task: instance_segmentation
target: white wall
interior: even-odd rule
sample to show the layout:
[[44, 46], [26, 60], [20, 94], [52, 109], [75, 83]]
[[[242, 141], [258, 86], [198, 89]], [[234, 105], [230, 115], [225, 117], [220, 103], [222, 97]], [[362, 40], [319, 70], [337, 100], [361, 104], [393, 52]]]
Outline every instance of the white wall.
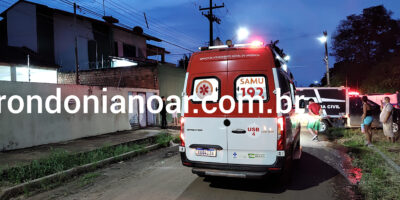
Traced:
[[[74, 31], [74, 21], [72, 16], [67, 16], [60, 14], [54, 14], [54, 43], [55, 57], [56, 63], [62, 66], [62, 71], [74, 71], [75, 69]], [[88, 21], [77, 20], [77, 25], [76, 27], [78, 39], [78, 50], [79, 66], [81, 70], [89, 69], [88, 48], [88, 40], [94, 40], [91, 23]]]
[[[0, 96], [6, 95], [8, 99], [1, 101], [0, 126], [0, 151], [24, 148], [45, 144], [65, 141], [90, 136], [98, 135], [117, 131], [130, 130], [131, 128], [129, 121], [128, 114], [112, 114], [110, 111], [106, 114], [93, 114], [93, 103], [89, 103], [89, 113], [84, 115], [82, 106], [79, 113], [75, 114], [69, 114], [64, 110], [63, 103], [66, 96], [71, 95], [77, 95], [83, 105], [83, 95], [90, 95], [91, 90], [93, 95], [98, 96], [100, 107], [100, 113], [102, 103], [101, 99], [102, 95], [108, 95], [108, 108], [111, 104], [111, 97], [118, 94], [123, 96], [128, 100], [128, 92], [153, 92], [158, 94], [158, 90], [125, 88], [116, 88], [108, 87], [108, 92], [103, 92], [102, 88], [78, 85], [64, 85], [37, 83], [28, 83], [0, 81]], [[56, 95], [56, 88], [61, 88], [62, 92], [61, 98], [62, 106], [61, 114], [50, 114], [46, 112], [44, 105], [45, 99], [50, 95]], [[11, 95], [19, 95], [24, 99], [25, 107], [22, 113], [18, 114], [14, 114], [10, 113], [7, 107], [7, 101]], [[32, 109], [32, 114], [27, 114], [26, 99], [26, 95], [38, 95], [42, 97], [43, 101], [43, 114], [37, 114], [37, 103], [33, 100]], [[16, 109], [19, 106], [16, 100], [13, 105]], [[56, 105], [53, 101], [51, 107]]]
[[36, 6], [29, 3], [21, 2], [7, 12], [7, 23], [8, 45], [10, 46], [21, 47], [25, 46], [34, 51], [38, 52], [37, 36], [36, 17]]
[[140, 48], [143, 53], [143, 54], [146, 59], [146, 51], [147, 47], [146, 42], [146, 38], [144, 37], [135, 35], [131, 33], [126, 32], [122, 30], [114, 28], [113, 30], [114, 36], [114, 41], [117, 41], [118, 43], [118, 53], [121, 58], [123, 54], [123, 52], [122, 47], [123, 43], [135, 46], [136, 48], [136, 56], [139, 56], [139, 50]]

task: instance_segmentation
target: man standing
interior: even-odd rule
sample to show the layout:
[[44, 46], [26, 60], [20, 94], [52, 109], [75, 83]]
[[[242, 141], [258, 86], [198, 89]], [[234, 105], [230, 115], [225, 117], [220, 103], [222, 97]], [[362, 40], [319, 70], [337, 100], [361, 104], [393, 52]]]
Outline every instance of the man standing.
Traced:
[[162, 129], [166, 129], [167, 127], [167, 122], [166, 118], [167, 114], [166, 107], [166, 100], [164, 96], [161, 97], [163, 102], [162, 109], [160, 113], [161, 117], [161, 127]]
[[320, 128], [320, 116], [322, 112], [322, 110], [319, 104], [314, 102], [315, 101], [311, 98], [308, 102], [308, 108], [309, 112], [308, 113], [310, 117], [309, 121], [307, 125], [307, 128], [313, 137], [312, 139], [314, 142], [314, 140], [318, 141], [318, 132]]
[[390, 98], [389, 97], [385, 97], [383, 103], [381, 100], [381, 108], [380, 121], [381, 121], [383, 125], [383, 129], [384, 135], [388, 138], [389, 142], [391, 142], [395, 143], [395, 139], [392, 127], [393, 122], [392, 111], [393, 111], [393, 107], [390, 102]]

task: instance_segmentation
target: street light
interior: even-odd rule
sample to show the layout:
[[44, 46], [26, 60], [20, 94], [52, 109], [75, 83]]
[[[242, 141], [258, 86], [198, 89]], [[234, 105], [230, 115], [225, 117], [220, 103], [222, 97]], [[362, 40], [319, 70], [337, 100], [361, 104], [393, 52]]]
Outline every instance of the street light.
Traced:
[[327, 31], [324, 31], [322, 36], [318, 38], [317, 39], [322, 43], [324, 43], [325, 47], [325, 55], [324, 59], [326, 66], [326, 74], [327, 82], [327, 86], [330, 86], [330, 81], [329, 68], [328, 55], [328, 51], [327, 42], [328, 36]]
[[285, 61], [289, 61], [291, 57], [288, 55], [287, 54], [284, 58]]
[[243, 28], [239, 28], [237, 32], [237, 37], [238, 41], [241, 41], [248, 38], [249, 34], [250, 34], [248, 30], [247, 29], [242, 27]]
[[327, 38], [324, 34], [324, 36], [322, 36], [318, 38], [317, 39], [322, 43], [323, 43], [327, 42]]

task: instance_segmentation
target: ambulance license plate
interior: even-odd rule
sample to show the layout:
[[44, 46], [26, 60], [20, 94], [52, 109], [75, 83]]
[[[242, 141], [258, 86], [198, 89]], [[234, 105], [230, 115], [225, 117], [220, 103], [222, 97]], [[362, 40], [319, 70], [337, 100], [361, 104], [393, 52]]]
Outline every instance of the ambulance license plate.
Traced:
[[210, 149], [196, 148], [195, 152], [196, 154], [196, 156], [201, 156], [212, 157], [216, 157], [217, 152], [216, 149], [212, 149], [212, 148]]

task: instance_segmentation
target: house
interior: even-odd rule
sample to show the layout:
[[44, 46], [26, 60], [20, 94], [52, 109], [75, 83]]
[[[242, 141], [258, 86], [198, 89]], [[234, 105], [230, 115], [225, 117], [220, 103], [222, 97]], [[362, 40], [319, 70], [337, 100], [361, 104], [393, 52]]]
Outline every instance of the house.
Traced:
[[[35, 68], [58, 69], [58, 72], [74, 72], [76, 67], [75, 42], [75, 37], [77, 42], [77, 54], [79, 67], [79, 71], [84, 70], [88, 70], [119, 67], [154, 64], [158, 62], [157, 60], [148, 59], [148, 56], [160, 55], [161, 59], [160, 61], [164, 62], [165, 54], [170, 53], [163, 48], [148, 44], [147, 41], [161, 42], [161, 39], [154, 37], [143, 32], [143, 29], [137, 26], [131, 29], [116, 25], [108, 16], [103, 17], [104, 21], [80, 15], [76, 15], [76, 23], [74, 14], [61, 10], [47, 7], [47, 6], [23, 0], [20, 0], [0, 14], [3, 19], [0, 22], [0, 46], [6, 53], [10, 49], [14, 51], [26, 52], [19, 57], [14, 58], [20, 62], [7, 64], [7, 57], [4, 56], [0, 57], [1, 66], [6, 68], [0, 68], [0, 74], [7, 73], [7, 67], [23, 65], [26, 69], [28, 52], [35, 60], [42, 60], [31, 67]], [[5, 76], [5, 80], [12, 79]], [[46, 59], [36, 59], [36, 57], [44, 58]]]
[[[141, 27], [126, 28], [116, 24], [117, 20], [109, 16], [105, 16], [101, 19], [96, 19], [53, 8], [36, 3], [23, 0], [19, 0], [0, 14], [3, 19], [0, 22], [0, 81], [9, 81], [57, 83], [59, 87], [75, 87], [76, 79], [75, 71], [76, 67], [76, 57], [78, 58], [79, 70], [79, 84], [97, 88], [107, 87], [120, 88], [121, 95], [140, 95], [147, 99], [152, 96], [159, 94], [158, 75], [157, 70], [159, 65], [165, 62], [165, 54], [170, 53], [163, 48], [153, 45], [163, 40], [144, 33]], [[135, 110], [128, 116], [124, 116], [132, 127], [140, 127], [153, 126], [158, 124], [157, 116], [147, 111], [142, 115]], [[150, 56], [159, 56], [160, 60], [149, 59]], [[43, 85], [39, 87], [53, 87], [47, 85]], [[147, 44], [151, 40], [153, 44]]]

